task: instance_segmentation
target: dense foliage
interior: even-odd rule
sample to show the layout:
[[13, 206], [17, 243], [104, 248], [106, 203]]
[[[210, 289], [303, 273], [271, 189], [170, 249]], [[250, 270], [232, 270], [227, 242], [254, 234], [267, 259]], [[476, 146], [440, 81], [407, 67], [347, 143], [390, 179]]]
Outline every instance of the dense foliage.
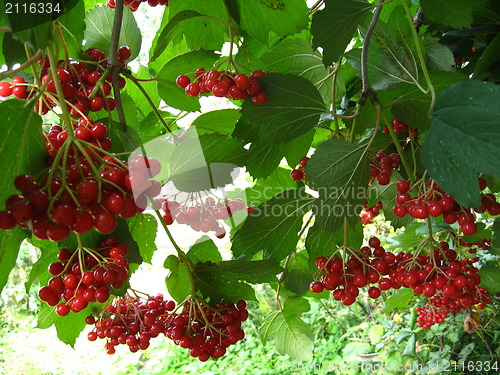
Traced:
[[[0, 291], [15, 265], [21, 243], [26, 239], [42, 252], [31, 269], [25, 288], [40, 282], [38, 328], [56, 327], [60, 340], [72, 345], [88, 323], [94, 326], [87, 339], [105, 339], [106, 353], [113, 354], [117, 345], [127, 345], [132, 352], [147, 349], [154, 338], [163, 334], [202, 362], [221, 357], [246, 335], [247, 301], [256, 301], [256, 290], [268, 283], [276, 302], [259, 323], [261, 340], [274, 342], [278, 352], [299, 361], [312, 359], [315, 337], [305, 317], [314, 299], [352, 307], [356, 314], [368, 313], [369, 300], [385, 299], [385, 312], [408, 309], [410, 320], [398, 344], [406, 340], [400, 362], [418, 352], [416, 335], [425, 330], [454, 325], [462, 318], [464, 331], [471, 335], [485, 327], [497, 327], [500, 219], [500, 134], [499, 43], [500, 5], [495, 0], [465, 1], [409, 1], [323, 0], [314, 4], [301, 0], [211, 0], [131, 1], [54, 1], [62, 10], [30, 23], [11, 12], [1, 14], [0, 63], [11, 69], [0, 73], [1, 142], [0, 155], [3, 164], [0, 221]], [[177, 253], [166, 258], [168, 300], [161, 295], [149, 296], [130, 288], [129, 279], [142, 263], [150, 263], [156, 250], [155, 237], [164, 230]], [[141, 28], [133, 14], [139, 7], [160, 8], [164, 16], [149, 53], [149, 61], [134, 72], [127, 66], [141, 53]], [[229, 108], [204, 112], [187, 127], [176, 123], [189, 113], [200, 111], [204, 97], [225, 98]], [[193, 244], [185, 250], [175, 240], [179, 227], [189, 231]], [[498, 352], [486, 344], [482, 362], [497, 366]], [[221, 256], [221, 238], [230, 240], [231, 258]]]

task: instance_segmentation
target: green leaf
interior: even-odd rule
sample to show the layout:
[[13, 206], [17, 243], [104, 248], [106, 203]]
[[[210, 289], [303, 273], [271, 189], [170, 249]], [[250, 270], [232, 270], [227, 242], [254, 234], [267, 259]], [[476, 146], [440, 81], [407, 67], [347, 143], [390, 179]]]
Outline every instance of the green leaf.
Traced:
[[41, 285], [45, 285], [50, 277], [53, 277], [47, 271], [49, 265], [56, 261], [58, 252], [59, 252], [59, 247], [58, 243], [51, 241], [44, 241], [40, 240], [33, 236], [28, 240], [32, 245], [36, 247], [40, 250], [41, 254], [37, 261], [33, 265], [30, 271], [28, 280], [24, 283], [26, 292], [28, 293], [34, 281], [38, 279]]
[[468, 81], [455, 84], [446, 89], [438, 98], [432, 117], [432, 127], [428, 132], [422, 148], [421, 158], [430, 175], [442, 189], [453, 196], [457, 202], [466, 207], [478, 207], [480, 203], [480, 193], [477, 180], [477, 173], [482, 172], [494, 176], [500, 176], [500, 145], [498, 141], [500, 134], [499, 120], [500, 116], [500, 87], [493, 84], [475, 81]]
[[[21, 31], [13, 32], [13, 38], [23, 43], [26, 43], [28, 47], [32, 49], [32, 52], [36, 51], [40, 49], [45, 49], [48, 45], [52, 38], [52, 25], [51, 21], [46, 23], [40, 24], [33, 26]], [[20, 15], [23, 13], [19, 13]]]
[[389, 314], [397, 308], [401, 311], [405, 310], [410, 302], [414, 297], [414, 291], [410, 288], [402, 288], [397, 290], [387, 298], [386, 303], [384, 309], [385, 314]]
[[15, 177], [21, 174], [27, 173], [34, 176], [42, 170], [46, 168], [46, 154], [44, 138], [41, 131], [42, 120], [39, 115], [34, 112], [32, 107], [24, 100], [12, 99], [0, 103], [0, 133], [2, 136], [0, 140], [0, 160], [2, 160], [2, 171], [1, 180], [0, 202], [5, 202], [8, 196], [18, 193], [13, 184]]
[[22, 242], [26, 236], [24, 232], [18, 227], [8, 231], [0, 230], [0, 294], [3, 289], [6, 283], [7, 283], [8, 277], [11, 271], [15, 266], [20, 246]]
[[178, 34], [185, 37], [188, 47], [192, 50], [202, 49], [213, 50], [220, 50], [224, 42], [224, 38], [227, 28], [224, 24], [227, 20], [227, 15], [222, 1], [206, 0], [184, 0], [180, 1], [173, 1], [169, 7], [169, 13], [170, 21], [174, 19], [179, 13], [189, 11], [195, 11], [204, 16], [203, 18], [197, 17], [193, 17], [182, 22], [178, 27]]
[[416, 342], [416, 336], [414, 333], [410, 336], [404, 351], [402, 354], [404, 356], [408, 356], [412, 357], [415, 356]]
[[282, 311], [274, 311], [268, 315], [260, 329], [261, 338], [264, 343], [269, 340], [273, 340], [279, 353], [283, 355], [288, 355], [294, 360], [306, 361], [312, 359], [313, 346], [313, 333], [308, 325], [301, 319], [301, 315], [310, 309], [309, 303], [304, 298], [288, 299], [284, 305]]
[[478, 272], [479, 276], [481, 277], [481, 281], [480, 285], [488, 290], [492, 295], [500, 291], [500, 281], [498, 277], [500, 270], [500, 265], [497, 261], [493, 263], [490, 263], [482, 267]]
[[265, 140], [269, 143], [288, 142], [316, 126], [321, 115], [326, 109], [321, 95], [311, 82], [304, 78], [289, 74], [285, 74], [268, 74], [258, 78], [262, 88], [268, 95], [268, 101], [262, 105], [257, 105], [248, 100], [244, 102], [241, 112], [248, 120], [261, 126], [260, 139]]
[[255, 184], [245, 190], [248, 205], [253, 205], [257, 206], [264, 202], [269, 200], [279, 193], [283, 192], [287, 190], [297, 189], [297, 183], [290, 178], [290, 171], [282, 168], [277, 168], [271, 175], [266, 178], [259, 178]]
[[211, 189], [217, 187], [222, 187], [232, 182], [233, 178], [230, 173], [238, 166], [244, 165], [247, 155], [247, 151], [243, 146], [242, 142], [217, 133], [205, 134], [198, 136], [194, 128], [190, 128], [184, 139], [175, 149], [172, 153], [169, 165], [171, 172], [169, 178], [179, 190], [191, 192]]
[[286, 144], [285, 155], [287, 162], [290, 167], [295, 168], [299, 163], [301, 159], [307, 155], [311, 147], [311, 144], [314, 138], [315, 133], [315, 129], [313, 128], [306, 133], [294, 139]]
[[198, 239], [195, 245], [191, 246], [187, 254], [187, 258], [188, 257], [192, 263], [200, 263], [209, 261], [213, 262], [217, 262], [222, 261], [222, 257], [216, 245], [210, 237], [206, 236], [202, 236], [200, 239]]
[[500, 34], [497, 34], [494, 38], [488, 45], [477, 62], [475, 68], [474, 74], [474, 78], [480, 80], [485, 80], [492, 75], [493, 75], [498, 66], [498, 62], [500, 58], [499, 54], [497, 53], [500, 48]]
[[[133, 100], [134, 104], [133, 109], [138, 113], [138, 118], [142, 118], [153, 112], [150, 104], [144, 95], [137, 86], [130, 81], [128, 81], [123, 91], [128, 94]], [[157, 89], [157, 81], [141, 81], [140, 84], [148, 94], [154, 106], [158, 108], [161, 100]], [[137, 78], [150, 78], [154, 74], [146, 67], [140, 64], [138, 71], [133, 75]], [[140, 132], [141, 130], [136, 128], [135, 123], [128, 123], [133, 127]]]
[[282, 193], [278, 194], [273, 198], [262, 204], [252, 211], [241, 228], [235, 233], [232, 245], [233, 256], [237, 258], [243, 256], [247, 259], [250, 259], [261, 250], [264, 254], [264, 259], [267, 259], [279, 261], [283, 259], [294, 250], [297, 244], [298, 240], [297, 236], [302, 226], [303, 216], [310, 209], [312, 198], [302, 189], [298, 190], [289, 190]]
[[247, 261], [241, 260], [231, 260], [229, 261], [222, 261], [217, 264], [217, 268], [221, 271], [232, 274], [240, 279], [253, 284], [277, 282], [277, 275], [284, 271], [277, 262], [268, 260]]
[[304, 169], [308, 186], [319, 192], [319, 198], [315, 201], [313, 211], [320, 227], [327, 232], [335, 232], [343, 225], [345, 217], [352, 228], [359, 219], [359, 214], [365, 201], [369, 177], [369, 165], [365, 146], [358, 146], [343, 140], [334, 139], [323, 142], [316, 150]]
[[[423, 130], [428, 130], [431, 126], [431, 119], [429, 114], [432, 98], [430, 94], [423, 93], [419, 88], [414, 85], [408, 85], [392, 107], [392, 112], [395, 117], [409, 126]], [[430, 74], [430, 78], [433, 84], [437, 96], [441, 94], [446, 88], [455, 83], [468, 80], [466, 76], [462, 74], [454, 72], [436, 72]], [[422, 77], [420, 84], [425, 86], [425, 81]]]
[[[23, 64], [27, 59], [25, 50], [24, 45], [21, 41], [15, 40], [11, 33], [4, 33], [3, 37], [2, 50], [2, 54], [1, 54], [5, 61], [5, 63], [10, 70], [16, 63]], [[0, 75], [1, 78], [1, 72]]]
[[374, 206], [377, 202], [382, 201], [382, 206], [386, 220], [390, 220], [392, 226], [396, 229], [405, 226], [411, 222], [412, 218], [408, 215], [402, 218], [399, 217], [394, 214], [393, 209], [396, 204], [396, 196], [399, 192], [396, 187], [397, 183], [403, 179], [397, 171], [392, 172], [389, 184], [385, 185], [381, 185], [374, 179], [371, 183], [368, 189], [368, 206]]
[[197, 50], [176, 57], [167, 62], [159, 72], [157, 76], [157, 86], [160, 97], [169, 105], [177, 109], [192, 112], [200, 110], [199, 98], [195, 97], [194, 98], [188, 97], [183, 89], [179, 88], [175, 82], [177, 77], [182, 74], [192, 72], [201, 67], [210, 69], [218, 58], [218, 55], [211, 51]]
[[421, 0], [420, 5], [426, 17], [438, 23], [455, 28], [465, 28], [470, 27], [473, 20], [473, 15], [470, 0], [441, 0], [438, 2], [431, 0]]
[[491, 229], [492, 229], [493, 233], [491, 240], [490, 246], [488, 252], [494, 255], [500, 256], [500, 217], [496, 218]]
[[307, 27], [309, 20], [307, 16], [307, 7], [306, 3], [302, 1], [284, 0], [237, 0], [238, 5], [241, 18], [240, 26], [244, 30], [264, 44], [269, 45], [269, 33], [272, 31], [280, 37], [296, 34]]
[[[269, 51], [260, 56], [261, 61], [266, 65], [266, 70], [278, 73], [293, 74], [304, 77], [314, 84], [319, 82], [328, 75], [329, 71], [323, 64], [321, 54], [313, 50], [310, 43], [303, 39], [286, 39], [274, 47]], [[328, 79], [323, 81], [317, 88], [325, 100], [331, 96], [331, 82], [333, 81]], [[338, 77], [337, 82], [337, 86], [342, 86], [342, 80]], [[339, 90], [341, 95], [343, 90]]]
[[326, 67], [338, 61], [343, 54], [347, 46], [351, 41], [358, 25], [362, 22], [363, 18], [369, 13], [372, 8], [368, 2], [361, 0], [325, 0], [325, 9], [315, 12], [312, 18], [311, 31], [313, 38], [313, 48], [323, 47], [323, 62]]
[[174, 255], [169, 255], [166, 259], [164, 263], [164, 267], [170, 271], [168, 275], [165, 280], [168, 291], [170, 295], [176, 302], [180, 303], [185, 300], [185, 298], [191, 294], [191, 286], [189, 277], [184, 264], [180, 263], [178, 258]]
[[[96, 7], [92, 9], [86, 14], [85, 21], [87, 26], [85, 31], [84, 38], [86, 42], [86, 48], [92, 47], [101, 50], [107, 54], [109, 53], [110, 43], [111, 38], [115, 11], [106, 6], [101, 7]], [[123, 14], [122, 26], [119, 41], [119, 45], [128, 45], [132, 53], [130, 60], [136, 59], [141, 49], [142, 35], [133, 14], [129, 8], [125, 7]]]
[[116, 153], [122, 153], [131, 152], [137, 149], [141, 145], [141, 141], [140, 137], [135, 129], [131, 127], [115, 121], [108, 121], [104, 120], [104, 123], [107, 124], [108, 130], [108, 135], [113, 141], [112, 151]]
[[249, 148], [250, 156], [246, 164], [246, 169], [254, 179], [269, 177], [278, 166], [284, 155], [287, 145], [281, 142], [269, 145], [264, 142], [253, 142]]
[[290, 258], [282, 277], [283, 284], [287, 291], [290, 291], [299, 296], [305, 296], [308, 292], [316, 297], [321, 297], [309, 291], [310, 284], [313, 280], [314, 269], [310, 269], [308, 262], [308, 258], [305, 251], [300, 251]]
[[153, 255], [157, 248], [155, 242], [158, 227], [158, 223], [155, 217], [150, 214], [140, 214], [127, 221], [131, 236], [138, 246], [140, 254], [144, 262], [151, 263]]
[[85, 4], [79, 0], [72, 0], [73, 5], [71, 9], [60, 16], [58, 20], [64, 27], [61, 28], [62, 35], [64, 36], [69, 56], [78, 56], [78, 54], [81, 49], [81, 45], [84, 38], [84, 33], [86, 28], [85, 17]]
[[241, 115], [237, 109], [223, 109], [219, 110], [216, 110], [204, 113], [199, 116], [192, 122], [191, 126], [195, 126], [199, 134], [213, 133], [217, 133], [227, 135], [231, 135], [233, 132], [236, 124]]
[[[327, 257], [327, 258], [338, 251], [338, 247], [343, 245], [344, 239], [344, 229], [343, 227], [332, 233], [323, 231], [317, 223], [308, 230], [305, 243], [305, 247], [309, 255], [309, 267], [314, 270], [316, 258], [323, 256]], [[354, 228], [349, 228], [347, 232], [347, 244], [352, 247], [357, 248], [361, 247], [363, 240], [363, 229], [360, 221], [356, 225]]]
[[255, 294], [253, 288], [249, 285], [241, 281], [239, 275], [227, 271], [219, 266], [222, 262], [218, 264], [210, 262], [199, 263], [194, 266], [193, 272], [193, 276], [196, 288], [201, 292], [204, 298], [210, 298], [210, 303], [214, 304], [222, 300], [230, 302], [236, 302], [240, 300], [255, 300]]
[[446, 46], [440, 43], [435, 39], [428, 38], [424, 40], [424, 46], [427, 59], [427, 64], [429, 71], [452, 71], [455, 64], [453, 54], [450, 49]]
[[153, 53], [149, 61], [154, 61], [160, 56], [170, 43], [184, 22], [195, 18], [204, 17], [204, 16], [197, 12], [190, 10], [186, 10], [175, 14], [161, 30]]

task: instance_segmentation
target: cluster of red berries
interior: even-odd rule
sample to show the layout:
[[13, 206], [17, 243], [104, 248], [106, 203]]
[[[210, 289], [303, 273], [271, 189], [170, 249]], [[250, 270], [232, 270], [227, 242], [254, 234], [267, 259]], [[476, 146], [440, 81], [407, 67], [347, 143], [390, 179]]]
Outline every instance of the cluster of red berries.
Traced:
[[320, 293], [325, 289], [333, 292], [335, 300], [341, 301], [346, 305], [351, 305], [359, 294], [359, 288], [373, 284], [368, 290], [368, 295], [372, 298], [378, 298], [383, 290], [404, 288], [412, 288], [415, 293], [430, 298], [435, 295], [453, 299], [463, 309], [479, 304], [482, 308], [488, 301], [479, 296], [487, 296], [485, 291], [478, 287], [481, 279], [477, 273], [478, 269], [472, 265], [479, 260], [476, 258], [459, 260], [456, 251], [450, 248], [446, 242], [440, 242], [438, 247], [432, 250], [429, 255], [416, 255], [402, 252], [395, 254], [385, 251], [377, 237], [372, 237], [369, 241], [369, 247], [365, 246], [355, 253], [345, 262], [341, 258], [333, 257], [329, 259], [325, 257], [318, 257], [315, 262], [321, 276], [320, 281], [311, 282], [310, 291]]
[[145, 299], [126, 294], [124, 297], [115, 297], [105, 308], [97, 320], [94, 316], [88, 316], [86, 322], [91, 325], [95, 325], [94, 329], [88, 333], [87, 337], [89, 341], [94, 341], [98, 338], [107, 340], [105, 347], [107, 354], [114, 354], [116, 345], [128, 345], [130, 352], [136, 352], [139, 350], [145, 350], [149, 347], [151, 338], [157, 337], [160, 333], [164, 333], [165, 329], [164, 320], [169, 313], [175, 309], [175, 302], [170, 300], [165, 300], [161, 294], [153, 297], [149, 296]]
[[[114, 98], [109, 96], [112, 90], [111, 81], [111, 75], [105, 72], [108, 63], [107, 58], [104, 52], [98, 49], [90, 48], [84, 53], [93, 60], [92, 64], [67, 60], [59, 60], [57, 64], [57, 75], [62, 87], [64, 98], [70, 107], [71, 114], [77, 117], [85, 116], [89, 111], [96, 112], [102, 109], [109, 111], [114, 110], [116, 104]], [[49, 109], [57, 105], [57, 99], [55, 101], [56, 87], [50, 71], [49, 73], [50, 63], [47, 57], [41, 57], [38, 62], [42, 68], [41, 75], [42, 84], [46, 84], [45, 94], [40, 101], [39, 109], [39, 113], [43, 114], [47, 113]], [[131, 56], [131, 52], [128, 46], [120, 46], [118, 53], [119, 63], [125, 68], [126, 62]], [[119, 76], [119, 86], [121, 90], [124, 87], [126, 82], [124, 78]], [[108, 74], [104, 79], [100, 79], [104, 74]]]
[[370, 179], [375, 178], [379, 185], [385, 185], [389, 184], [392, 172], [393, 169], [397, 169], [401, 162], [401, 158], [398, 153], [393, 153], [389, 154], [384, 150], [380, 150], [376, 152], [374, 157], [370, 159]]
[[226, 235], [226, 231], [219, 221], [228, 219], [233, 216], [235, 212], [240, 211], [245, 209], [245, 202], [239, 198], [233, 200], [229, 199], [216, 201], [213, 197], [209, 197], [202, 201], [198, 200], [195, 196], [191, 196], [182, 203], [182, 204], [174, 200], [158, 200], [157, 204], [164, 212], [162, 216], [167, 225], [171, 225], [175, 221], [179, 224], [184, 224], [189, 225], [193, 230], [207, 233], [213, 230], [218, 238], [222, 238]]
[[[129, 6], [130, 10], [134, 12], [138, 9], [141, 3], [146, 2], [147, 2], [149, 6], [154, 7], [160, 5], [169, 7], [169, 0], [125, 0], [124, 2], [124, 6]], [[106, 5], [112, 9], [114, 9], [116, 5], [116, 1], [114, 0], [107, 0], [107, 1]]]
[[[409, 135], [413, 137], [418, 137], [418, 130], [417, 128], [413, 128], [409, 129], [407, 125], [399, 120], [395, 118], [392, 122], [393, 129], [395, 134], [405, 133], [409, 132]], [[387, 126], [384, 126], [382, 132], [386, 134], [389, 134], [389, 130]]]
[[261, 70], [254, 71], [250, 76], [240, 73], [237, 74], [229, 71], [221, 71], [213, 70], [207, 71], [203, 68], [198, 68], [195, 73], [195, 78], [193, 82], [187, 75], [181, 75], [177, 77], [176, 84], [181, 88], [185, 90], [186, 94], [190, 97], [196, 97], [202, 94], [212, 93], [215, 97], [226, 97], [230, 99], [241, 100], [251, 97], [252, 102], [256, 104], [265, 104], [267, 101], [267, 94], [261, 90], [257, 77], [267, 74]]
[[211, 358], [221, 358], [226, 352], [226, 348], [236, 343], [244, 338], [245, 334], [241, 327], [242, 322], [248, 318], [247, 303], [242, 300], [238, 301], [236, 305], [229, 303], [221, 302], [214, 306], [210, 306], [205, 303], [201, 303], [195, 300], [188, 300], [184, 305], [182, 311], [178, 314], [172, 314], [166, 321], [165, 335], [171, 339], [178, 345], [187, 349], [190, 355], [204, 362]]
[[488, 250], [490, 246], [491, 240], [491, 238], [482, 238], [480, 242], [472, 243], [466, 242], [462, 240], [460, 240], [460, 245], [468, 248], [469, 253], [473, 254], [476, 253], [478, 248], [484, 250]]
[[89, 303], [96, 302], [103, 303], [107, 301], [111, 293], [110, 288], [120, 289], [129, 278], [129, 264], [126, 255], [128, 251], [127, 244], [119, 243], [117, 237], [109, 237], [101, 243], [100, 248], [96, 250], [85, 247], [71, 251], [65, 248], [60, 249], [58, 256], [58, 262], [51, 263], [48, 268], [49, 272], [53, 277], [48, 281], [48, 285], [41, 288], [38, 294], [40, 299], [51, 306], [56, 306], [56, 313], [61, 316], [66, 316], [71, 311], [76, 313], [86, 308]]
[[361, 217], [361, 221], [362, 225], [372, 224], [374, 218], [380, 214], [380, 210], [382, 209], [382, 201], [377, 202], [374, 206], [368, 207], [368, 203], [366, 200], [363, 205], [363, 207], [359, 215]]
[[223, 356], [226, 352], [226, 348], [243, 339], [245, 335], [241, 327], [242, 322], [248, 318], [245, 301], [239, 301], [236, 305], [222, 302], [213, 307], [201, 301], [190, 299], [183, 303], [182, 309], [179, 313], [175, 312], [175, 302], [168, 300], [164, 300], [161, 294], [144, 300], [136, 296], [126, 295], [122, 297], [117, 297], [108, 305], [97, 320], [92, 316], [87, 317], [87, 323], [95, 325], [94, 330], [88, 333], [88, 339], [93, 342], [98, 338], [107, 339], [105, 346], [107, 354], [114, 354], [116, 345], [127, 344], [131, 352], [148, 349], [150, 343], [150, 339], [156, 337], [161, 333], [173, 340], [175, 344], [187, 349], [190, 355], [197, 358], [203, 362], [211, 358], [215, 359]]
[[290, 172], [290, 176], [294, 181], [298, 181], [305, 180], [305, 173], [303, 169], [307, 165], [309, 158], [310, 157], [302, 157], [299, 162], [299, 166], [295, 169], [294, 169]]
[[[466, 208], [458, 204], [453, 197], [445, 192], [431, 179], [424, 190], [413, 197], [408, 193], [410, 190], [410, 183], [405, 180], [399, 181], [396, 186], [399, 192], [396, 196], [396, 204], [393, 209], [395, 215], [399, 217], [403, 217], [407, 214], [414, 218], [425, 219], [429, 216], [437, 217], [442, 215], [443, 221], [448, 224], [452, 224], [458, 221], [463, 233], [467, 235], [472, 235], [477, 231], [477, 227], [475, 223], [475, 216], [471, 209]], [[496, 197], [492, 194], [482, 194], [480, 208], [476, 211], [481, 213], [487, 211], [490, 215], [495, 216], [500, 215], [500, 203], [496, 202]], [[483, 178], [479, 178], [479, 186], [480, 190], [484, 190], [487, 186], [486, 182]]]
[[26, 99], [28, 94], [26, 82], [24, 78], [17, 76], [18, 77], [13, 77], [10, 83], [6, 81], [0, 83], [0, 97], [7, 97], [13, 95], [17, 98], [22, 99]]

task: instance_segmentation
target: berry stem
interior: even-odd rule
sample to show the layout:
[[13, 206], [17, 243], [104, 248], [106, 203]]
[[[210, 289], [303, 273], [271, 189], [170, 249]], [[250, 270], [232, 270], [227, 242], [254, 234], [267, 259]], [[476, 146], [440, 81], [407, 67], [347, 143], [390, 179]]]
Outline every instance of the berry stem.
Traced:
[[49, 58], [50, 63], [50, 67], [52, 74], [52, 78], [56, 88], [56, 91], [62, 113], [63, 118], [63, 122], [68, 133], [68, 140], [73, 140], [75, 137], [74, 129], [73, 128], [69, 111], [65, 100], [62, 86], [57, 73], [57, 60], [53, 48], [48, 48], [47, 51]]
[[[17, 74], [33, 64], [34, 63], [40, 58], [42, 54], [42, 50], [38, 50], [32, 57], [28, 56], [29, 59], [17, 68], [0, 74], [0, 81]], [[28, 49], [25, 44], [25, 48], [27, 52], [30, 49]]]

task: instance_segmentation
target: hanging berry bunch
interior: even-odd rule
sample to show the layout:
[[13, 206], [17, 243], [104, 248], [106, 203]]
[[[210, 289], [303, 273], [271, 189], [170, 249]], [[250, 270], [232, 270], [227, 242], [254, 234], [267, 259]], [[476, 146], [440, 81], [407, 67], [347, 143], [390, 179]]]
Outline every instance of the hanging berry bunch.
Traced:
[[374, 157], [370, 159], [370, 179], [376, 179], [379, 185], [385, 185], [389, 184], [393, 169], [398, 169], [401, 162], [400, 154], [394, 153], [389, 154], [384, 150], [379, 150]]
[[[407, 125], [399, 120], [399, 119], [396, 118], [392, 120], [392, 124], [393, 130], [395, 134], [404, 134], [409, 132], [410, 137], [418, 137], [419, 133], [418, 134], [418, 129], [414, 128], [409, 129]], [[389, 128], [385, 125], [382, 131], [382, 132], [386, 134], [390, 134]]]
[[107, 301], [111, 293], [110, 288], [120, 289], [129, 278], [129, 265], [127, 257], [128, 247], [125, 243], [119, 243], [117, 237], [109, 237], [103, 241], [98, 249], [92, 249], [88, 247], [80, 247], [73, 251], [63, 248], [58, 253], [58, 261], [50, 264], [48, 270], [53, 277], [48, 281], [48, 285], [41, 288], [38, 294], [40, 299], [51, 306], [56, 306], [56, 313], [61, 316], [65, 316], [72, 312], [78, 312], [86, 308], [89, 303], [96, 302], [103, 303]]
[[[139, 7], [141, 3], [147, 2], [148, 6], [155, 7], [159, 5], [168, 7], [169, 5], [169, 0], [125, 0], [124, 5], [129, 7], [132, 12], [136, 12]], [[116, 5], [116, 4], [115, 0], [107, 0], [106, 5], [112, 9], [114, 9]]]
[[267, 94], [261, 90], [257, 77], [267, 74], [261, 70], [254, 71], [250, 76], [240, 73], [235, 73], [228, 71], [211, 70], [207, 72], [204, 68], [198, 68], [194, 74], [193, 80], [187, 75], [181, 75], [177, 77], [176, 82], [179, 87], [185, 89], [186, 94], [190, 97], [196, 97], [200, 95], [212, 93], [215, 97], [225, 97], [229, 99], [244, 100], [250, 97], [253, 103], [261, 105], [267, 103]]
[[299, 166], [295, 169], [294, 169], [290, 172], [290, 176], [294, 181], [298, 181], [305, 180], [305, 173], [303, 169], [307, 164], [309, 158], [305, 156], [300, 159]]

